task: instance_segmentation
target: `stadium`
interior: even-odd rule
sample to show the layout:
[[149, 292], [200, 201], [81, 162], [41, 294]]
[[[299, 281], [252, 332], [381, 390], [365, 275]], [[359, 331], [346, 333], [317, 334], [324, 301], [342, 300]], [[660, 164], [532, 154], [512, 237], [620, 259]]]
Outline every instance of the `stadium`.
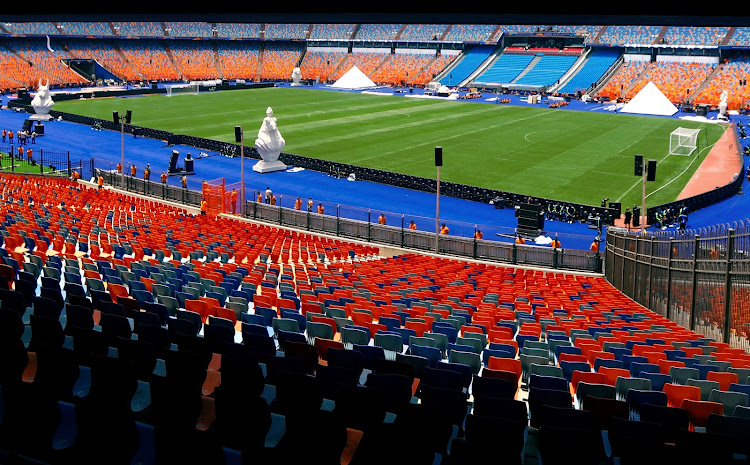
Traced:
[[478, 460], [516, 464], [747, 463], [750, 451], [750, 296], [747, 143], [750, 28], [738, 17], [408, 14], [280, 14], [22, 15], [0, 15], [0, 204], [2, 209], [0, 283], [0, 464], [302, 463], [452, 465]]

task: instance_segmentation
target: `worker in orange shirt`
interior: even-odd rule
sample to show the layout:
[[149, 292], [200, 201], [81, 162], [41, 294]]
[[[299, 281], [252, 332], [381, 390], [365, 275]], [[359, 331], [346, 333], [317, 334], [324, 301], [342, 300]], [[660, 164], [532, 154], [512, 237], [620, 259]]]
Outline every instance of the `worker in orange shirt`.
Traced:
[[98, 189], [100, 189], [102, 188], [104, 183], [104, 179], [102, 175], [100, 174], [98, 177], [97, 181]]
[[317, 209], [317, 213], [320, 214], [324, 214], [324, 208], [322, 204], [323, 203], [319, 203]]
[[181, 179], [182, 187], [186, 189], [187, 187], [187, 178], [184, 174]]
[[161, 173], [161, 179], [160, 177], [161, 183], [166, 184], [167, 182], [168, 177], [165, 171]]
[[525, 244], [525, 240], [520, 234], [516, 236], [515, 243], [517, 244]]
[[263, 197], [262, 193], [259, 192], [256, 201], [258, 203], [263, 203]]
[[33, 152], [31, 148], [29, 148], [26, 150], [27, 160], [30, 164], [31, 163], [33, 155]]
[[387, 222], [385, 215], [382, 212], [378, 219], [378, 223], [381, 225], [386, 225], [386, 221]]
[[300, 198], [301, 197], [297, 197], [295, 202], [294, 209], [296, 210], [300, 210], [301, 208], [302, 202]]
[[131, 167], [131, 176], [135, 177], [137, 172], [137, 168], [135, 164], [132, 164]]
[[440, 229], [440, 234], [445, 235], [449, 234], [449, 229], [444, 222], [441, 226]]
[[269, 204], [271, 205], [275, 205], [277, 200], [275, 194], [271, 193], [269, 197]]
[[150, 177], [150, 166], [148, 163], [146, 167], [144, 170], [144, 180], [148, 181]]
[[482, 234], [481, 230], [478, 229], [475, 231], [474, 238], [478, 240], [483, 238], [483, 234]]
[[561, 248], [561, 244], [558, 238], [557, 233], [554, 238], [552, 242], [551, 240], [550, 247], [553, 248]]
[[122, 174], [122, 165], [119, 161], [116, 166], [117, 172], [120, 174]]
[[598, 253], [600, 249], [599, 246], [599, 239], [597, 238], [595, 238], [592, 243], [590, 247], [591, 252], [596, 253]]
[[78, 180], [80, 176], [78, 172], [75, 170], [73, 170], [71, 175], [71, 179], [74, 181], [76, 181]]
[[17, 157], [20, 161], [22, 159], [23, 155], [23, 148], [19, 146], [17, 152]]
[[12, 130], [11, 130], [8, 132], [9, 142], [12, 142], [13, 140], [14, 134]]
[[201, 215], [206, 215], [207, 209], [207, 202], [205, 198], [206, 197], [202, 198], [200, 206]]
[[417, 226], [413, 219], [412, 221], [411, 219], [409, 226], [409, 229], [412, 230], [416, 230], [417, 228]]

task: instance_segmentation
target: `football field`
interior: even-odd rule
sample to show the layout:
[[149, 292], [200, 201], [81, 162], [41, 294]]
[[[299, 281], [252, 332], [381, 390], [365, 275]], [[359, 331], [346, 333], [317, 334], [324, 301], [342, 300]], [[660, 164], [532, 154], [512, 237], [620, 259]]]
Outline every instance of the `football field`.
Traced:
[[[234, 126], [244, 127], [245, 146], [253, 146], [259, 128], [268, 107], [272, 107], [286, 145], [283, 152], [430, 178], [435, 178], [434, 147], [443, 147], [441, 180], [597, 206], [604, 197], [630, 205], [641, 205], [641, 178], [634, 176], [634, 154], [658, 161], [656, 180], [647, 185], [649, 206], [674, 201], [723, 131], [725, 126], [676, 119], [537, 107], [462, 101], [451, 101], [298, 88], [279, 87], [168, 96], [164, 94], [141, 97], [56, 101], [55, 110], [112, 120], [112, 111], [132, 110], [132, 124], [231, 143], [235, 142]], [[689, 128], [702, 128], [697, 151], [691, 156], [669, 156], [669, 134], [679, 126]]]

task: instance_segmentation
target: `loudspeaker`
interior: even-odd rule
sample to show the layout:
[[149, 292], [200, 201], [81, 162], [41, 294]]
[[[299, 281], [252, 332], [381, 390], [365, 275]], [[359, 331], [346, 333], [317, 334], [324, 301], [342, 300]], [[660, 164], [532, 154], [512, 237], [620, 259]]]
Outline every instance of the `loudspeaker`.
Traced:
[[242, 141], [242, 132], [243, 134], [242, 127], [240, 126], [235, 126], [235, 139], [237, 143], [241, 143]]
[[113, 111], [113, 122], [117, 125], [121, 124], [120, 123], [119, 112], [117, 111]]
[[609, 208], [610, 208], [615, 210], [614, 216], [618, 218], [621, 216], [621, 203], [619, 202], [609, 202]]
[[707, 106], [705, 105], [698, 105], [696, 108], [696, 115], [699, 116], [706, 116], [707, 114]]
[[517, 228], [518, 232], [528, 235], [536, 235], [543, 225], [543, 221], [540, 217], [541, 206], [534, 204], [521, 204], [517, 211]]
[[647, 181], [653, 181], [655, 180], [656, 172], [656, 165], [657, 161], [653, 159], [649, 159], [651, 160], [648, 160], [647, 175]]
[[441, 146], [437, 146], [436, 148], [435, 146], [435, 166], [441, 166], [443, 165], [442, 156], [442, 148]]
[[170, 157], [168, 172], [171, 173], [177, 172], [178, 170], [176, 165], [179, 154], [179, 152], [175, 150], [173, 150]]
[[27, 132], [30, 131], [31, 127], [32, 127], [33, 121], [29, 119], [25, 119], [22, 128], [22, 130]]
[[634, 174], [637, 176], [642, 176], [643, 174], [643, 155], [640, 155], [636, 154], [635, 157], [635, 161]]
[[125, 122], [126, 124], [130, 124], [131, 123], [132, 111], [133, 110], [127, 110], [126, 113]]
[[636, 206], [634, 206], [632, 210], [632, 226], [635, 227], [639, 227], [640, 225], [640, 208]]
[[194, 158], [193, 160], [189, 152], [184, 160], [184, 171], [188, 174], [194, 174]]

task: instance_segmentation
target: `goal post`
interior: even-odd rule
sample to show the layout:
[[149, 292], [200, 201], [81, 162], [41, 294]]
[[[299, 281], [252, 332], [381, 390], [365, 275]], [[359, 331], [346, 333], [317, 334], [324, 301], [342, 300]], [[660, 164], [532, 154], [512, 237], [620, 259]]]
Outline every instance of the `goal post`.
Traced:
[[692, 129], [679, 127], [670, 133], [669, 152], [670, 155], [674, 155], [689, 156], [693, 154], [698, 147], [698, 136], [701, 130], [702, 129]]
[[169, 97], [176, 95], [196, 95], [199, 93], [199, 89], [200, 85], [197, 83], [190, 83], [188, 84], [182, 84], [166, 85], [165, 88], [166, 92], [166, 96]]

